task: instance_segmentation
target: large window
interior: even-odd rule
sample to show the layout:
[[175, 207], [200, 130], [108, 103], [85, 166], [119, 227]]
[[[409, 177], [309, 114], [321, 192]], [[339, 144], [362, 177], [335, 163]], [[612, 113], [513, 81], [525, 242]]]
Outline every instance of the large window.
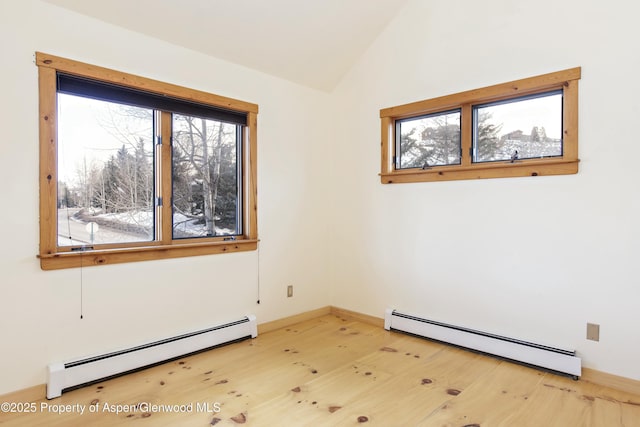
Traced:
[[41, 173], [40, 188], [40, 255], [42, 269], [52, 269], [250, 250], [257, 247], [256, 168], [256, 105], [44, 54], [36, 53], [40, 84]]
[[578, 83], [581, 71], [579, 67], [567, 70], [380, 110], [382, 125], [382, 154], [381, 183], [393, 183], [524, 176], [555, 175], [576, 173], [578, 169]]

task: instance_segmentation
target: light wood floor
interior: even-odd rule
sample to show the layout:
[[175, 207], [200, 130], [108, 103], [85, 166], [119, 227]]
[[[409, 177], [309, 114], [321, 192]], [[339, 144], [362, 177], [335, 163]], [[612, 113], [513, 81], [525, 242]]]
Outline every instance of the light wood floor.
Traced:
[[[401, 334], [331, 315], [327, 315], [286, 328], [263, 334], [256, 338], [206, 352], [64, 394], [58, 399], [36, 402], [37, 412], [29, 414], [0, 414], [0, 425], [5, 426], [236, 426], [240, 425], [265, 426], [440, 426], [569, 426], [640, 426], [640, 396], [630, 394], [551, 374], [444, 345]], [[71, 405], [69, 411], [84, 407], [85, 413], [58, 414], [46, 412], [62, 408], [48, 405]], [[186, 405], [181, 413], [168, 413], [148, 405]], [[122, 405], [123, 413], [116, 414], [117, 405]]]

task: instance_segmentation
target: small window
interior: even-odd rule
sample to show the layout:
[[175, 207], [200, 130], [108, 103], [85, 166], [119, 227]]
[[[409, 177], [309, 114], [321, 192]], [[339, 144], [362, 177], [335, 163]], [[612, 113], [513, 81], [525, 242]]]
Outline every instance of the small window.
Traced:
[[40, 111], [40, 257], [42, 269], [54, 269], [252, 250], [257, 249], [256, 164], [256, 139], [257, 105], [39, 53], [35, 58], [39, 67]]
[[473, 106], [473, 130], [474, 134], [473, 143], [473, 162], [511, 161], [529, 159], [561, 157], [563, 153], [562, 146], [562, 90], [540, 94]]
[[460, 136], [460, 110], [456, 110], [396, 121], [397, 129], [396, 133], [397, 147], [397, 169], [419, 168], [424, 169], [434, 166], [460, 164], [461, 153]]
[[380, 111], [382, 135], [381, 183], [394, 183], [527, 176], [556, 175], [578, 173], [578, 83], [581, 73], [580, 67], [524, 79], [384, 109]]

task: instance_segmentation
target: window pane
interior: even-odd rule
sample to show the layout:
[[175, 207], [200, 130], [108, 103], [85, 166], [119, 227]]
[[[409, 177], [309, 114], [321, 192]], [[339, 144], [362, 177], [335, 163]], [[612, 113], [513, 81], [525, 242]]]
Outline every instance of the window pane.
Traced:
[[498, 103], [488, 104], [474, 107], [474, 162], [484, 162], [516, 159], [528, 159], [558, 156], [562, 156], [562, 91], [555, 92]]
[[154, 239], [154, 203], [153, 110], [58, 93], [58, 204], [58, 245], [71, 246], [113, 243], [149, 241]]
[[240, 207], [239, 186], [238, 150], [240, 139], [240, 126], [203, 118], [173, 114], [173, 239], [218, 236], [228, 236], [241, 234], [239, 223], [240, 216], [238, 212]]
[[397, 159], [396, 169], [418, 168], [427, 168], [433, 166], [460, 164], [461, 145], [460, 140], [460, 110], [457, 110], [397, 121], [396, 135], [397, 141]]

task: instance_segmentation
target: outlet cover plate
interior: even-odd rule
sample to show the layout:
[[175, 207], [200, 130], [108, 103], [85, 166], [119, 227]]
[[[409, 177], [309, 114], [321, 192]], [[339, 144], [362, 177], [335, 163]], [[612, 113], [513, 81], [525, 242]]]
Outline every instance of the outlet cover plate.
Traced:
[[587, 323], [587, 334], [586, 338], [589, 340], [595, 341], [599, 341], [600, 327], [600, 325], [591, 323]]

